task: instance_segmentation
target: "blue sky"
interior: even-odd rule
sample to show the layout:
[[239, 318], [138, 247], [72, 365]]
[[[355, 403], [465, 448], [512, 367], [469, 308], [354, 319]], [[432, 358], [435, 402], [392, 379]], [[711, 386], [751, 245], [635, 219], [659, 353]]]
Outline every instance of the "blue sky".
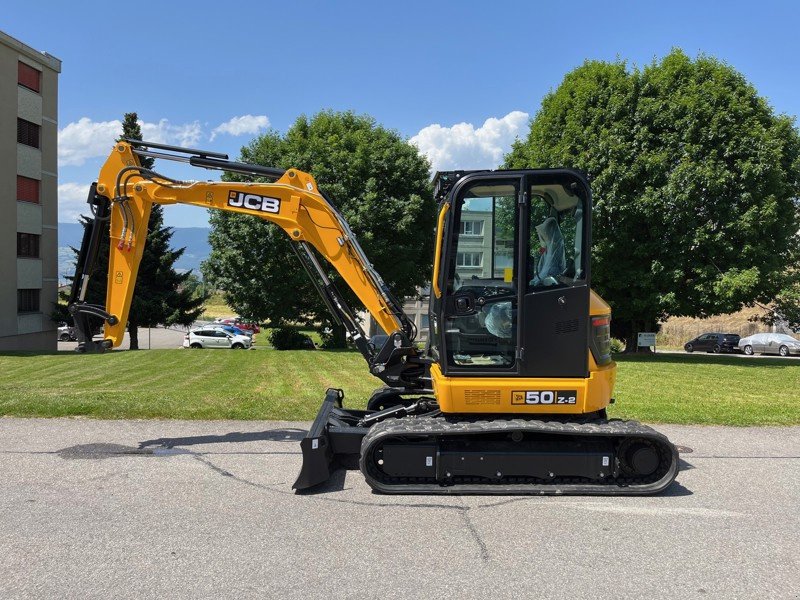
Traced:
[[[800, 6], [795, 2], [498, 2], [195, 2], [122, 3], [100, 2], [6, 2], [0, 22], [0, 30], [63, 61], [59, 100], [61, 221], [73, 220], [109, 148], [123, 112], [136, 111], [145, 125], [145, 137], [238, 154], [239, 148], [268, 126], [284, 132], [298, 115], [329, 108], [367, 113], [415, 142], [439, 168], [495, 168], [517, 134], [523, 135], [544, 94], [557, 86], [566, 73], [587, 59], [622, 59], [641, 66], [679, 46], [692, 56], [702, 52], [721, 58], [743, 73], [780, 113], [800, 114]], [[190, 207], [166, 207], [165, 218], [172, 226], [203, 226], [208, 222], [206, 212]], [[170, 163], [158, 168], [182, 178], [217, 178], [216, 172], [192, 170]]]

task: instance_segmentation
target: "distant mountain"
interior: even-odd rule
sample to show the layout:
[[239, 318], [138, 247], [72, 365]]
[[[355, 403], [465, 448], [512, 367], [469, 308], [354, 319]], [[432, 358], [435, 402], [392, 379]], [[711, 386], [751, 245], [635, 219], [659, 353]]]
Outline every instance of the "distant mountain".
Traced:
[[[186, 228], [173, 228], [173, 235], [171, 241], [171, 248], [185, 248], [185, 252], [175, 265], [177, 270], [182, 271], [192, 270], [199, 275], [200, 263], [207, 258], [210, 253], [210, 247], [208, 243], [209, 228], [199, 227], [188, 227]], [[83, 232], [83, 226], [79, 223], [58, 223], [59, 247], [59, 279], [62, 283], [66, 281], [66, 276], [74, 274], [75, 255], [70, 247], [79, 248], [82, 240]]]

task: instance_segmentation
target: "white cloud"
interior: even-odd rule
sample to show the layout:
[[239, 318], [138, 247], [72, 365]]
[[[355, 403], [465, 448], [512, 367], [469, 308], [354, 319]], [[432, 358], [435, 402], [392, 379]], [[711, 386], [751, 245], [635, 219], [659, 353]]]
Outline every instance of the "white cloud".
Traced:
[[212, 130], [210, 140], [214, 140], [217, 135], [222, 134], [228, 134], [233, 136], [237, 136], [245, 134], [255, 134], [269, 127], [270, 122], [267, 116], [261, 115], [256, 115], [246, 115], [234, 117]]
[[[118, 120], [96, 122], [87, 117], [82, 117], [79, 121], [70, 123], [58, 132], [58, 166], [81, 166], [89, 159], [107, 156], [116, 138], [122, 133], [122, 122]], [[189, 146], [195, 145], [202, 137], [203, 131], [199, 122], [174, 125], [164, 118], [156, 123], [139, 121], [143, 139], [158, 143], [168, 143]]]
[[170, 144], [182, 146], [192, 146], [196, 145], [203, 135], [202, 127], [198, 121], [179, 125], [173, 125], [165, 119], [161, 119], [158, 123], [150, 123], [139, 121], [142, 132], [142, 138], [147, 141], [158, 143]]
[[79, 121], [70, 123], [60, 130], [58, 136], [58, 166], [81, 166], [89, 159], [108, 154], [116, 138], [121, 132], [122, 125], [119, 120], [95, 122], [84, 116]]
[[496, 168], [502, 162], [504, 154], [509, 151], [514, 140], [521, 135], [528, 122], [529, 114], [521, 111], [512, 111], [503, 117], [487, 119], [481, 127], [476, 128], [470, 123], [459, 123], [450, 127], [444, 127], [438, 124], [427, 125], [409, 140], [431, 161], [433, 172], [443, 170]]
[[89, 205], [86, 202], [91, 184], [83, 184], [71, 182], [58, 184], [58, 222], [63, 223], [78, 222], [80, 214], [90, 215]]

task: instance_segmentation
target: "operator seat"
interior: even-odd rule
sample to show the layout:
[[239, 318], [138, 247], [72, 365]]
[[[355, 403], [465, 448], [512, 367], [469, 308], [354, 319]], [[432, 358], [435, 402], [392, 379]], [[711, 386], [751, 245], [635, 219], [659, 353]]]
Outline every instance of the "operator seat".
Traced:
[[557, 277], [563, 274], [566, 269], [565, 248], [564, 238], [557, 221], [555, 217], [549, 216], [535, 228], [541, 244], [545, 251], [540, 257], [536, 266], [536, 271], [531, 282], [531, 286], [550, 286], [558, 284]]

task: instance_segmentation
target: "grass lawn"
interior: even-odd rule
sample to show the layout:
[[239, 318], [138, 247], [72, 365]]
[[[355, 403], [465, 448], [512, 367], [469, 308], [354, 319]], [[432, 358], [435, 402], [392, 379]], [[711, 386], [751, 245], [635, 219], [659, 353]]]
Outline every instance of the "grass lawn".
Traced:
[[208, 320], [212, 320], [218, 318], [232, 317], [236, 314], [224, 301], [222, 292], [213, 292], [204, 304], [204, 311], [201, 318]]
[[735, 356], [665, 354], [652, 356], [618, 356], [618, 378], [615, 394], [616, 402], [609, 411], [610, 417], [633, 418], [648, 422], [741, 425], [783, 425], [800, 424], [800, 359], [749, 359]]
[[[312, 420], [328, 387], [344, 388], [348, 407], [363, 407], [372, 390], [382, 384], [369, 374], [361, 356], [354, 352], [308, 351], [277, 351], [261, 349], [247, 352], [229, 351], [154, 350], [82, 356], [71, 353], [0, 355], [0, 415], [53, 417], [75, 415], [103, 418], [256, 419]], [[616, 402], [611, 408], [611, 416], [655, 422], [748, 425], [761, 424], [800, 425], [800, 359], [742, 359], [738, 357], [662, 355], [620, 358]]]

